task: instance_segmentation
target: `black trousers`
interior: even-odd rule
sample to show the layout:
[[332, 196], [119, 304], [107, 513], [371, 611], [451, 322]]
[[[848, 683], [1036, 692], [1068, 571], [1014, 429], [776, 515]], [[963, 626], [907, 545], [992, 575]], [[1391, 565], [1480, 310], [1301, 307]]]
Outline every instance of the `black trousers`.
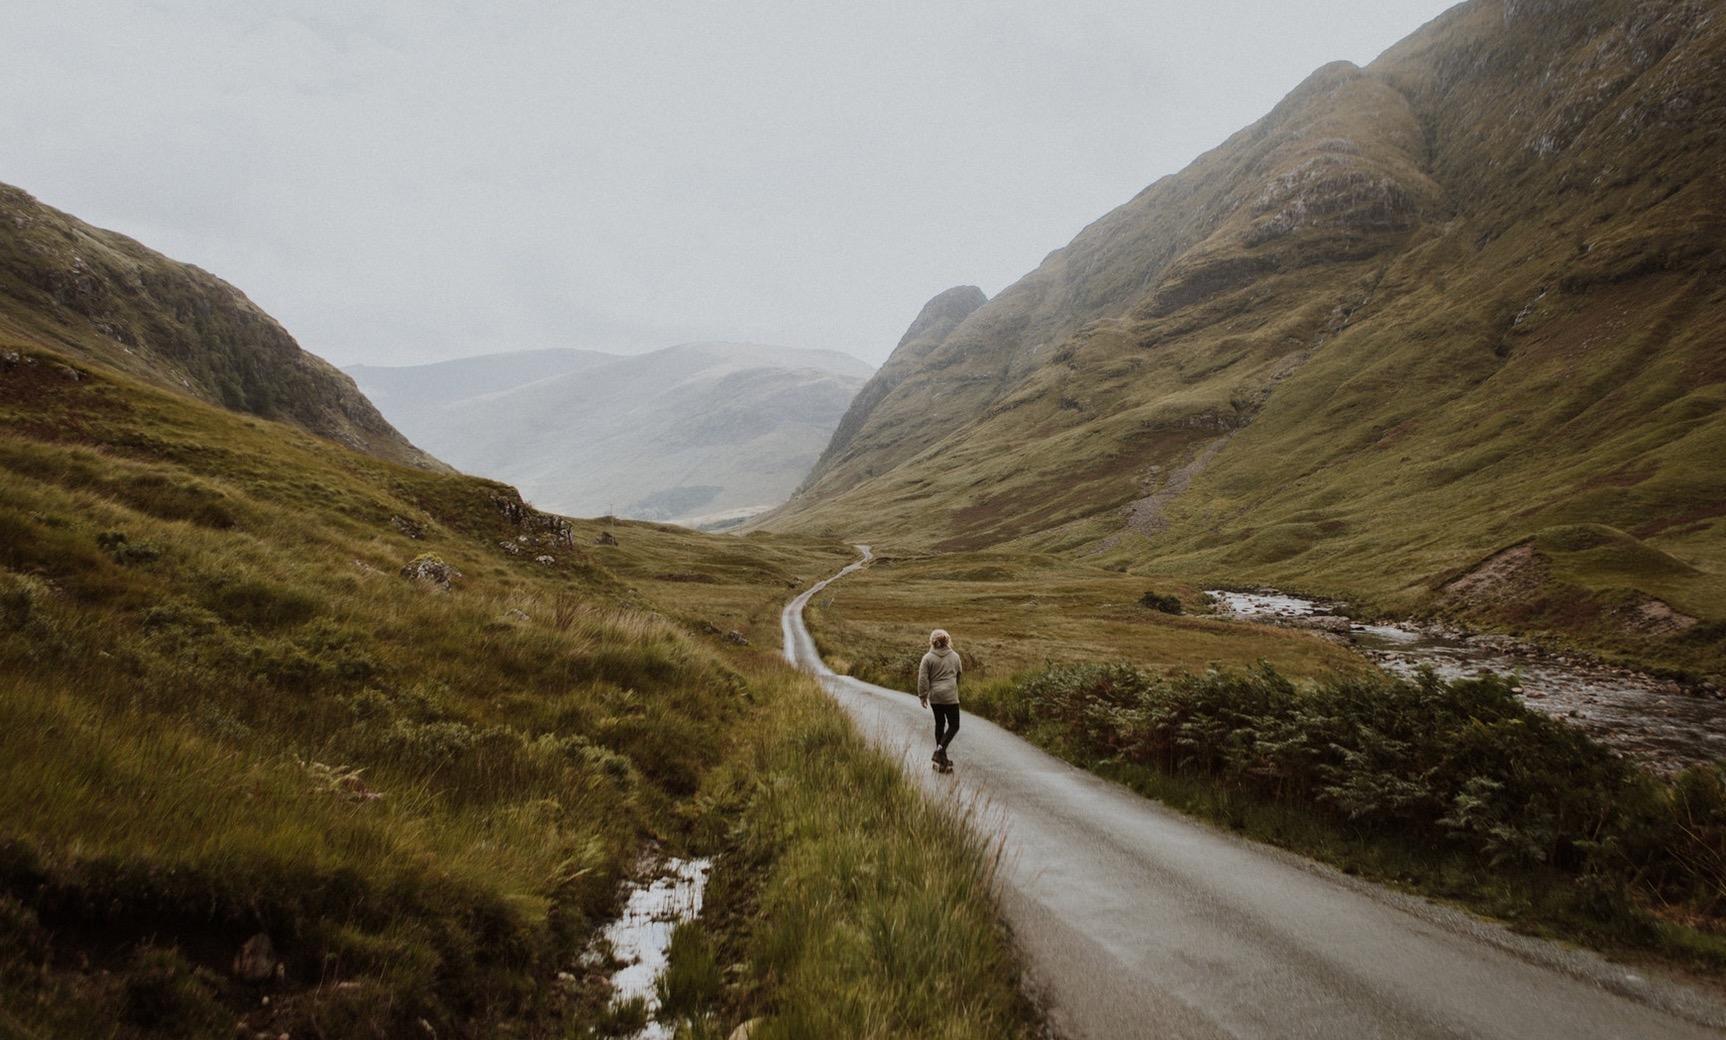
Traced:
[[960, 727], [960, 712], [958, 704], [931, 704], [934, 715], [936, 745], [944, 750], [955, 737]]

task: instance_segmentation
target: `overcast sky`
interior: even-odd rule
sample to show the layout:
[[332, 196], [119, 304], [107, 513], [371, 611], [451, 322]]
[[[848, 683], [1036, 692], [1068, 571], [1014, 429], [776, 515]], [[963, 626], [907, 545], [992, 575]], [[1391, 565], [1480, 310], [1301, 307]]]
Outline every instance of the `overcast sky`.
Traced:
[[1057, 0], [910, 0], [0, 0], [7, 59], [0, 66], [0, 177], [51, 204], [226, 277], [287, 325], [305, 347], [338, 362], [406, 363], [550, 345], [631, 351], [696, 339], [748, 340], [841, 349], [878, 364], [928, 297], [959, 283], [997, 293], [1093, 219], [1261, 115], [1316, 66], [1340, 58], [1363, 63], [1448, 6], [1447, 0]]

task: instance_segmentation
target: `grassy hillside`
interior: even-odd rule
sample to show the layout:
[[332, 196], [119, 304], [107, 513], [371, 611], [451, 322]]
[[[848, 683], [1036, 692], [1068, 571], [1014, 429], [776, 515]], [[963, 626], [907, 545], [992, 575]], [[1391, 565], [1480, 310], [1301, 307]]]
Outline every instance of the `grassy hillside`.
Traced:
[[[1726, 672], [1726, 351], [1726, 220], [1720, 212], [1726, 109], [1717, 69], [1726, 58], [1726, 24], [1699, 5], [1644, 6], [1610, 0], [1542, 6], [1473, 0], [1442, 16], [1364, 70], [1340, 63], [1320, 70], [1263, 119], [1082, 232], [1040, 268], [972, 313], [876, 404], [840, 458], [769, 523], [905, 547], [1052, 551], [1092, 564], [1215, 582], [1278, 583], [1361, 601], [1367, 608], [1452, 614], [1497, 627], [1543, 632], [1690, 672]], [[1506, 549], [1532, 561], [1502, 582], [1503, 559], [1463, 580]]]
[[[718, 855], [712, 940], [738, 968], [683, 996], [680, 1013], [714, 1036], [749, 1016], [768, 1016], [762, 1035], [799, 1035], [799, 1023], [821, 1023], [823, 1035], [1004, 1036], [1027, 1023], [1011, 950], [995, 919], [985, 855], [954, 821], [918, 801], [809, 682], [775, 661], [776, 611], [791, 587], [849, 557], [848, 550], [800, 537], [714, 538], [646, 524], [564, 520], [530, 511], [503, 485], [396, 464], [264, 419], [234, 414], [39, 343], [7, 341], [17, 358], [0, 367], [0, 1032], [10, 1036], [585, 1036], [622, 1026], [604, 1011], [604, 981], [577, 959], [619, 900], [619, 885], [654, 848]], [[930, 976], [930, 950], [961, 949]], [[240, 957], [267, 935], [271, 956]], [[873, 879], [835, 889], [836, 876]]]
[[234, 410], [291, 423], [359, 450], [415, 466], [439, 465], [406, 441], [338, 369], [301, 349], [283, 327], [231, 285], [198, 268], [172, 260], [123, 235], [95, 227], [41, 203], [20, 189], [0, 184], [0, 351], [10, 351], [20, 343], [41, 344], [74, 358], [107, 364], [160, 387], [167, 387]]

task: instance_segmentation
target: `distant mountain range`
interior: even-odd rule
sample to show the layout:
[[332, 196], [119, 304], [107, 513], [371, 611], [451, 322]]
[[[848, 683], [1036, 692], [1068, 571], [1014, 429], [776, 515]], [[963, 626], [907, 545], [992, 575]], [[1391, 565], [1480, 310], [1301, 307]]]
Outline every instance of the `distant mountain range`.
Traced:
[[606, 514], [714, 526], [781, 504], [809, 471], [855, 394], [874, 371], [845, 353], [739, 343], [692, 343], [638, 355], [562, 350], [510, 353], [406, 367], [355, 366], [346, 370], [389, 420], [426, 450], [461, 470], [513, 483], [540, 508], [575, 515]]
[[1581, 636], [1685, 667], [1726, 660], [1726, 39], [1720, 5], [1599, 0], [1474, 0], [1447, 11], [1363, 68], [1343, 61], [1320, 68], [1261, 119], [1101, 218], [992, 300], [967, 287], [940, 295], [859, 397], [799, 495], [763, 524], [936, 549], [1003, 547], [1067, 554], [1114, 568], [1294, 587], [1365, 599], [1384, 609], [1434, 611]]

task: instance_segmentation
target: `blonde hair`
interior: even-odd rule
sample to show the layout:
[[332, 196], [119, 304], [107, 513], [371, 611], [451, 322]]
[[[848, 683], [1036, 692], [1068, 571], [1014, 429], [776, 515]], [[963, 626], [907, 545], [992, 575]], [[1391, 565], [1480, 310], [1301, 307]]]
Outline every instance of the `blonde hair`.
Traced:
[[931, 632], [929, 639], [931, 647], [937, 649], [950, 647], [951, 643], [951, 639], [949, 633], [943, 629], [936, 629]]

